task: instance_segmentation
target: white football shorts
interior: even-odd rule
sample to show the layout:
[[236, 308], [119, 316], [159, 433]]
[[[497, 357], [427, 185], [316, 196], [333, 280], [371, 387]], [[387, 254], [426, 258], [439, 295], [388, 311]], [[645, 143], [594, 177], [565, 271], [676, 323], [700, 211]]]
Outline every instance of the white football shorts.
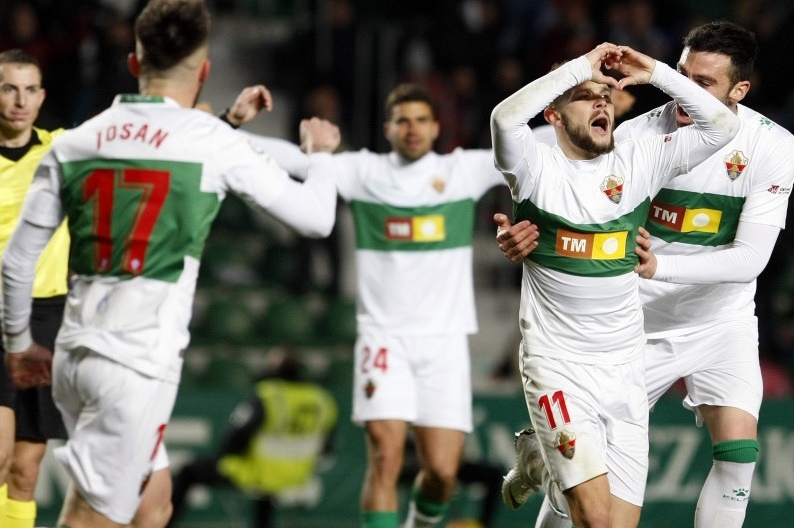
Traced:
[[522, 378], [530, 417], [542, 447], [544, 461], [563, 491], [607, 472], [611, 494], [635, 505], [642, 506], [648, 468], [648, 409], [644, 377], [644, 361], [642, 357], [628, 363], [619, 365], [605, 365], [577, 363], [544, 356], [521, 355]]
[[149, 377], [85, 348], [70, 351], [56, 350], [53, 367], [53, 397], [61, 413], [69, 435], [67, 442], [54, 450], [55, 457], [65, 466], [81, 496], [97, 511], [116, 523], [127, 525], [132, 520], [140, 503], [144, 486], [153, 471], [167, 467], [168, 462], [162, 440], [174, 406], [178, 385]]
[[368, 333], [359, 336], [355, 346], [353, 392], [353, 421], [359, 425], [371, 420], [399, 420], [409, 422], [416, 426], [452, 429], [468, 433], [472, 431], [472, 396], [468, 337], [464, 335], [401, 337], [380, 333]]
[[758, 328], [757, 317], [742, 317], [718, 322], [713, 325], [695, 330], [684, 335], [659, 339], [649, 339], [646, 348], [646, 381], [650, 406], [654, 405], [680, 377], [685, 380], [687, 395], [683, 402], [685, 407], [695, 412], [697, 425], [701, 427], [703, 420], [696, 407], [704, 404], [737, 408], [745, 411], [758, 419], [763, 393], [763, 383], [759, 361]]

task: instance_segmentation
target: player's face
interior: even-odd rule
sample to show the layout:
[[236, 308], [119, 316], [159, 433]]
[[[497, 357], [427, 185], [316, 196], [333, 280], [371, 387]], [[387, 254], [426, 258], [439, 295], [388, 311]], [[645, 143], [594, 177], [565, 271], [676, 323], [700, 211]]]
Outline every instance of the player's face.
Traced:
[[[688, 48], [685, 48], [678, 63], [677, 68], [679, 72], [706, 90], [728, 106], [730, 106], [729, 95], [733, 87], [730, 77], [731, 63], [730, 57], [724, 54], [708, 52], [692, 51]], [[676, 119], [679, 127], [691, 125], [693, 121], [680, 105], [676, 104]]]
[[45, 96], [44, 90], [41, 86], [41, 72], [35, 65], [15, 63], [0, 64], [0, 131], [8, 135], [13, 136], [30, 130], [38, 115]]
[[570, 97], [560, 111], [561, 121], [570, 144], [582, 159], [588, 159], [611, 151], [614, 147], [613, 127], [614, 123], [614, 106], [611, 99], [611, 89], [605, 84], [588, 81], [573, 88]]
[[407, 102], [396, 105], [392, 108], [391, 116], [384, 126], [384, 132], [394, 151], [404, 158], [409, 161], [415, 161], [431, 151], [433, 144], [439, 133], [439, 123], [435, 119], [431, 107], [426, 102]]

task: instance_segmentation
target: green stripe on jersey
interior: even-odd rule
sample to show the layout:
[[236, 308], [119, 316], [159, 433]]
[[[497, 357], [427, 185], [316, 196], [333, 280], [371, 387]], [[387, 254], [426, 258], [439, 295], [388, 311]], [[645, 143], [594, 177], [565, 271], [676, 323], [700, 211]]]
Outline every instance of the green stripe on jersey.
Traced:
[[539, 226], [539, 246], [526, 258], [544, 267], [572, 275], [590, 277], [601, 277], [616, 276], [632, 272], [639, 259], [635, 253], [635, 237], [638, 233], [638, 226], [642, 225], [648, 213], [650, 199], [645, 199], [634, 211], [608, 222], [595, 224], [576, 224], [562, 217], [540, 209], [528, 200], [513, 204], [515, 221], [529, 220]]
[[652, 201], [646, 227], [651, 234], [668, 242], [677, 242], [705, 246], [717, 246], [729, 244], [734, 240], [745, 198], [706, 193], [698, 193], [680, 190], [662, 189]]
[[153, 160], [103, 160], [70, 161], [62, 166], [64, 178], [61, 193], [64, 211], [67, 216], [71, 237], [70, 266], [77, 273], [87, 275], [99, 274], [127, 278], [139, 275], [174, 283], [181, 274], [185, 255], [200, 258], [212, 222], [220, 208], [221, 202], [217, 194], [200, 190], [202, 167], [200, 163]]
[[359, 201], [353, 200], [350, 204], [354, 216], [357, 248], [381, 251], [420, 251], [437, 250], [471, 246], [472, 242], [475, 202], [471, 198], [458, 201], [420, 207], [398, 207], [385, 204]]

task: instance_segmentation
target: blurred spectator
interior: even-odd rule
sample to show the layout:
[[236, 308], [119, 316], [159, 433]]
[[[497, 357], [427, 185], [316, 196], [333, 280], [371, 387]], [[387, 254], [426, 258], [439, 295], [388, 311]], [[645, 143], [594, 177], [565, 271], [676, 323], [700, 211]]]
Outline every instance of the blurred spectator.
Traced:
[[254, 528], [272, 528], [276, 525], [273, 515], [278, 495], [295, 490], [309, 483], [315, 472], [320, 455], [328, 450], [337, 419], [338, 410], [333, 396], [321, 386], [307, 380], [304, 365], [291, 353], [285, 355], [271, 354], [272, 365], [254, 387], [254, 396], [237, 406], [230, 418], [228, 428], [216, 454], [210, 457], [193, 460], [184, 466], [174, 478], [173, 495], [173, 514], [168, 526], [178, 526], [178, 520], [184, 511], [189, 490], [196, 484], [235, 487], [252, 495], [255, 500]]

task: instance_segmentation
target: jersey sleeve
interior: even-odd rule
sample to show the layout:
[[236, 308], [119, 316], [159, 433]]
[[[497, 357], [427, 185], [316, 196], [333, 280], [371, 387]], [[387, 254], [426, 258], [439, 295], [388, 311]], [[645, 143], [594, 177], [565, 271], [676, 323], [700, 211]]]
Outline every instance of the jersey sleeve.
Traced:
[[33, 284], [35, 279], [36, 262], [56, 230], [63, 220], [63, 215], [59, 191], [61, 176], [54, 156], [51, 151], [41, 160], [25, 199], [19, 222], [3, 254], [2, 266], [2, 278], [3, 310], [2, 314], [4, 338], [7, 350], [11, 352], [25, 350], [30, 343], [29, 324]]
[[519, 168], [522, 163], [527, 163], [528, 172], [527, 176], [538, 173], [542, 162], [536, 154], [539, 145], [527, 123], [532, 118], [544, 109], [550, 102], [570, 88], [591, 78], [592, 72], [589, 61], [583, 56], [565, 64], [523, 87], [497, 105], [491, 113], [491, 129], [496, 167], [502, 172], [516, 198]]
[[739, 222], [736, 236], [730, 247], [711, 252], [688, 255], [657, 255], [657, 269], [653, 279], [662, 281], [685, 284], [749, 283], [756, 279], [764, 269], [772, 254], [780, 229], [773, 226]]
[[460, 154], [463, 158], [463, 165], [469, 173], [467, 177], [473, 197], [478, 200], [481, 197], [490, 189], [498, 185], [504, 185], [505, 181], [501, 172], [495, 167], [493, 151], [486, 149], [456, 149], [452, 154]]
[[[668, 66], [657, 61], [651, 80], [653, 84], [673, 97], [687, 112], [694, 121], [694, 125], [681, 128], [671, 132], [625, 141], [619, 145], [632, 141], [636, 148], [636, 152], [653, 170], [648, 174], [649, 192], [652, 197], [667, 183], [676, 176], [689, 173], [691, 169], [715, 153], [729, 142], [738, 132], [740, 124], [739, 118], [718, 99], [691, 81]], [[625, 137], [630, 132], [624, 129], [620, 135]], [[641, 136], [641, 130], [636, 130], [632, 135]]]
[[[225, 161], [233, 160], [230, 167], [223, 170], [223, 191], [227, 190], [236, 194], [251, 205], [264, 210], [280, 221], [306, 236], [318, 237], [327, 236], [333, 228], [336, 210], [336, 189], [333, 164], [331, 155], [327, 153], [316, 153], [308, 156], [307, 180], [301, 183], [290, 178], [286, 170], [280, 167], [272, 157], [247, 141], [239, 141], [239, 135], [236, 141], [231, 141], [223, 151]], [[229, 134], [238, 134], [230, 129]]]
[[760, 151], [756, 153], [753, 161], [760, 165], [754, 168], [754, 180], [752, 188], [742, 208], [740, 221], [776, 226], [781, 229], [785, 227], [789, 199], [794, 183], [794, 136], [786, 132], [780, 132], [783, 136], [779, 141], [773, 141], [768, 138], [762, 138], [758, 144]]
[[275, 160], [278, 165], [284, 169], [292, 176], [302, 181], [308, 176], [309, 162], [308, 156], [302, 151], [298, 145], [284, 139], [254, 134], [247, 132], [241, 132], [255, 149], [266, 153]]

